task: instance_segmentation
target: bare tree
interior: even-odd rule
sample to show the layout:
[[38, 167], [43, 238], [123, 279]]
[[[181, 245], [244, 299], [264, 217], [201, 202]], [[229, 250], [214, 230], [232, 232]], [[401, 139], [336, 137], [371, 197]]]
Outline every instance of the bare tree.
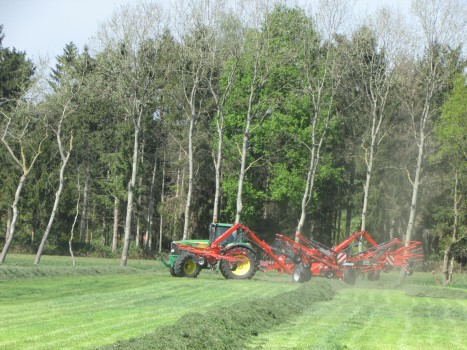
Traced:
[[[417, 20], [418, 30], [422, 34], [422, 38], [415, 38], [416, 45], [423, 45], [420, 49], [416, 46], [413, 52], [424, 51], [424, 56], [418, 70], [409, 68], [405, 73], [408, 78], [418, 82], [418, 86], [414, 84], [409, 85], [410, 90], [405, 93], [405, 103], [406, 109], [411, 119], [413, 135], [417, 150], [416, 163], [412, 174], [407, 170], [412, 189], [412, 196], [409, 213], [409, 218], [405, 237], [408, 243], [412, 238], [415, 222], [418, 197], [427, 141], [431, 135], [434, 120], [439, 113], [439, 107], [436, 100], [439, 95], [452, 78], [452, 68], [456, 66], [456, 62], [448, 62], [453, 59], [451, 52], [451, 44], [460, 42], [459, 35], [465, 35], [465, 9], [455, 0], [446, 1], [442, 0], [433, 0], [427, 1], [415, 0], [412, 5], [413, 12]], [[405, 271], [401, 271], [401, 284], [405, 278]], [[417, 97], [417, 101], [413, 101], [413, 97]], [[415, 76], [410, 72], [415, 72]]]
[[393, 16], [387, 9], [381, 9], [377, 15], [376, 19], [369, 27], [370, 32], [368, 38], [360, 38], [364, 41], [360, 43], [357, 38], [357, 49], [361, 52], [357, 54], [360, 58], [360, 63], [357, 68], [360, 72], [365, 100], [368, 106], [369, 114], [365, 119], [365, 126], [369, 127], [363, 135], [362, 146], [366, 168], [366, 177], [364, 185], [363, 205], [361, 215], [361, 230], [365, 231], [371, 180], [375, 163], [377, 148], [386, 135], [390, 127], [385, 121], [387, 113], [386, 108], [390, 92], [394, 85], [395, 74], [391, 71], [400, 56], [399, 50], [401, 38], [400, 32], [402, 28], [401, 21]]
[[73, 144], [73, 138], [72, 131], [69, 137], [69, 142], [68, 149], [65, 150], [63, 143], [62, 129], [64, 120], [73, 112], [71, 105], [71, 100], [69, 97], [65, 102], [59, 119], [57, 125], [56, 129], [51, 128], [56, 135], [56, 137], [61, 163], [59, 175], [59, 185], [55, 194], [55, 198], [51, 214], [50, 215], [48, 223], [35, 257], [34, 264], [36, 265], [40, 263], [41, 256], [54, 221], [55, 216], [57, 212], [59, 203], [65, 180], [65, 170], [71, 155]]
[[332, 51], [333, 49], [333, 37], [337, 32], [343, 21], [348, 9], [348, 3], [334, 0], [324, 0], [319, 2], [319, 6], [315, 19], [321, 34], [321, 42], [306, 42], [302, 43], [306, 48], [306, 61], [303, 74], [306, 86], [304, 92], [310, 99], [312, 103], [312, 107], [310, 111], [310, 121], [312, 126], [310, 136], [309, 144], [304, 145], [309, 149], [309, 165], [303, 194], [301, 204], [301, 214], [297, 225], [296, 232], [301, 234], [306, 219], [308, 207], [313, 194], [316, 175], [320, 159], [321, 149], [327, 133], [332, 117], [332, 108], [335, 90], [335, 85], [338, 81], [335, 69], [336, 61]]
[[[210, 92], [214, 101], [216, 110], [215, 115], [215, 119], [217, 135], [217, 146], [213, 151], [213, 159], [215, 171], [215, 189], [213, 209], [213, 222], [218, 221], [220, 209], [219, 206], [221, 194], [221, 182], [223, 159], [224, 129], [225, 127], [225, 113], [224, 108], [232, 88], [239, 58], [241, 41], [243, 32], [241, 24], [238, 19], [226, 13], [224, 7], [217, 6], [215, 9], [214, 15], [210, 27], [212, 28], [209, 47], [208, 45], [208, 59], [207, 63], [209, 66], [207, 80]], [[227, 75], [227, 80], [224, 86], [220, 86], [219, 75]]]
[[112, 85], [105, 93], [118, 104], [125, 120], [129, 121], [133, 127], [133, 150], [131, 168], [131, 175], [127, 190], [127, 204], [121, 262], [122, 267], [127, 265], [130, 244], [134, 198], [138, 168], [140, 140], [140, 133], [143, 126], [143, 119], [145, 115], [152, 115], [153, 111], [147, 109], [151, 101], [158, 92], [157, 85], [161, 77], [150, 74], [154, 69], [152, 59], [158, 48], [156, 39], [160, 38], [166, 26], [165, 19], [162, 9], [156, 5], [139, 3], [136, 7], [122, 7], [107, 24], [103, 26], [98, 36], [103, 47], [104, 54], [101, 58], [102, 69], [113, 76]]
[[76, 265], [76, 260], [73, 251], [72, 243], [74, 238], [74, 228], [76, 225], [77, 220], [79, 215], [79, 207], [81, 195], [81, 191], [80, 186], [79, 177], [78, 175], [77, 184], [77, 188], [78, 196], [76, 206], [76, 211], [73, 223], [71, 229], [69, 242], [69, 249], [70, 255], [72, 259], [72, 266], [75, 267]]
[[182, 147], [182, 142], [178, 141], [186, 156], [188, 165], [186, 197], [184, 215], [183, 239], [189, 239], [192, 233], [190, 229], [191, 219], [191, 207], [193, 195], [196, 145], [195, 147], [196, 126], [201, 120], [202, 116], [206, 114], [206, 106], [209, 89], [208, 82], [211, 68], [210, 63], [214, 33], [211, 27], [215, 3], [210, 1], [188, 3], [185, 8], [181, 2], [179, 12], [185, 13], [187, 16], [179, 16], [176, 26], [176, 35], [180, 38], [179, 63], [179, 69], [175, 72], [182, 93], [172, 95], [182, 110], [187, 127], [186, 132], [187, 145]]
[[240, 168], [238, 178], [235, 223], [240, 223], [243, 206], [243, 189], [245, 178], [247, 171], [259, 161], [259, 159], [255, 159], [248, 161], [247, 157], [248, 153], [248, 147], [251, 134], [260, 125], [266, 114], [261, 106], [263, 102], [264, 97], [260, 97], [260, 92], [267, 82], [269, 78], [269, 74], [265, 57], [269, 33], [267, 28], [260, 28], [265, 21], [271, 9], [270, 4], [259, 1], [253, 4], [254, 8], [249, 8], [248, 11], [249, 16], [243, 15], [247, 26], [251, 28], [250, 37], [245, 43], [242, 53], [244, 62], [242, 63], [249, 72], [248, 92], [246, 103], [246, 110], [244, 120], [245, 124], [242, 134], [242, 140], [241, 149], [239, 146], [240, 156]]
[[47, 137], [47, 134], [41, 137], [37, 135], [33, 136], [34, 128], [38, 124], [33, 108], [22, 101], [18, 99], [16, 107], [12, 112], [8, 114], [3, 111], [0, 112], [5, 123], [1, 126], [1, 141], [15, 165], [22, 172], [15, 192], [14, 200], [11, 207], [12, 211], [12, 217], [8, 227], [5, 244], [0, 255], [0, 264], [4, 263], [8, 252], [14, 237], [18, 215], [18, 203], [26, 180], [38, 158], [42, 151], [42, 144]]

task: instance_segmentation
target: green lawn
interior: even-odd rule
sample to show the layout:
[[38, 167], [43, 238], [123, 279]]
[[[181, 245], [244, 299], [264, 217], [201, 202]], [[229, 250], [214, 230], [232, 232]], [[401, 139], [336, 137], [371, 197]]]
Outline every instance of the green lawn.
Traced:
[[[263, 297], [271, 297], [298, 289], [299, 285], [292, 283], [290, 276], [258, 272], [252, 281], [225, 280], [219, 273], [203, 270], [197, 279], [173, 278], [159, 261], [130, 261], [128, 269], [120, 269], [118, 260], [78, 258], [77, 267], [72, 267], [70, 258], [44, 256], [40, 266], [32, 266], [33, 256], [9, 255], [6, 264], [0, 266], [0, 349], [94, 349], [100, 346], [152, 333], [158, 328], [173, 324], [189, 312], [218, 313], [221, 306], [229, 306]], [[333, 300], [303, 306], [303, 313], [250, 339], [249, 347], [257, 349], [467, 349], [467, 281], [465, 275], [455, 275], [455, 286], [447, 288], [436, 286], [430, 273], [414, 273], [403, 287], [397, 286], [398, 273], [382, 274], [382, 281], [372, 282], [358, 279], [355, 286], [350, 288], [340, 281], [329, 281], [337, 293]], [[318, 283], [314, 279], [309, 284]]]

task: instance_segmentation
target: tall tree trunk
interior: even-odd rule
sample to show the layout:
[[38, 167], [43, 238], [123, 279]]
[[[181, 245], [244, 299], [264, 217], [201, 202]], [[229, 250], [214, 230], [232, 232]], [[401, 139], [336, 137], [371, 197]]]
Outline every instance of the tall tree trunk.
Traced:
[[453, 206], [454, 216], [453, 232], [452, 234], [451, 241], [448, 245], [444, 252], [443, 267], [443, 287], [452, 282], [452, 277], [453, 265], [454, 261], [451, 255], [452, 245], [457, 241], [459, 222], [458, 196], [458, 173], [456, 169], [455, 173], [454, 196]]
[[[7, 211], [7, 228], [6, 232], [5, 239], [7, 239], [9, 234], [11, 225], [12, 217], [12, 209], [10, 206]], [[34, 241], [34, 230], [32, 230], [31, 237], [31, 243], [35, 242]]]
[[[365, 156], [366, 165], [367, 167], [366, 178], [364, 186], [364, 194], [362, 211], [361, 218], [361, 226], [360, 231], [366, 231], [366, 218], [368, 206], [368, 201], [370, 185], [373, 166], [374, 157], [375, 138], [373, 134], [372, 137], [369, 154]], [[358, 245], [358, 252], [363, 252], [363, 244], [362, 240], [359, 240]]]
[[73, 251], [72, 245], [74, 237], [74, 230], [79, 214], [79, 207], [81, 195], [81, 191], [80, 186], [79, 177], [78, 175], [77, 187], [78, 197], [76, 205], [76, 212], [73, 223], [71, 229], [69, 243], [69, 249], [70, 255], [72, 258], [72, 266], [75, 267], [76, 265], [76, 260]]
[[[304, 194], [303, 195], [301, 205], [301, 213], [299, 221], [296, 230], [297, 233], [302, 233], [303, 227], [305, 223], [306, 218], [306, 214], [309, 202], [311, 200], [313, 192], [316, 173], [320, 158], [320, 154], [321, 148], [325, 138], [330, 121], [331, 117], [330, 113], [328, 110], [324, 127], [319, 136], [319, 140], [320, 141], [316, 142], [317, 138], [317, 125], [319, 120], [320, 110], [315, 108], [312, 124], [311, 138], [312, 144], [311, 151], [309, 169], [308, 167], [307, 177]], [[318, 96], [318, 100], [320, 99]]]
[[183, 239], [189, 239], [191, 235], [190, 229], [189, 229], [191, 222], [190, 223], [191, 207], [192, 196], [193, 180], [193, 173], [194, 175], [193, 166], [194, 161], [193, 146], [193, 140], [194, 126], [195, 116], [196, 115], [192, 114], [190, 120], [189, 132], [188, 139], [188, 164], [189, 168], [188, 177], [188, 186], [186, 202], [185, 207], [185, 216], [183, 234]]
[[89, 181], [88, 170], [86, 170], [85, 182], [84, 186], [83, 195], [83, 200], [81, 216], [80, 227], [80, 241], [82, 242], [86, 242], [87, 240], [88, 217], [88, 185]]
[[219, 206], [221, 187], [221, 179], [222, 159], [223, 137], [223, 126], [224, 122], [222, 117], [220, 122], [219, 119], [219, 115], [216, 121], [218, 137], [217, 148], [217, 153], [214, 158], [215, 174], [215, 190], [213, 210], [213, 222], [217, 222], [219, 217]]
[[345, 233], [345, 237], [349, 237], [351, 234], [351, 229], [352, 213], [353, 209], [352, 198], [352, 194], [354, 193], [355, 175], [355, 164], [352, 160], [350, 171], [349, 188], [349, 192], [347, 201], [346, 212]]
[[310, 200], [313, 187], [314, 174], [313, 174], [315, 167], [315, 149], [313, 146], [312, 154], [310, 158], [310, 163], [307, 174], [307, 178], [304, 192], [301, 203], [301, 213], [296, 230], [297, 233], [302, 233], [303, 227], [305, 223], [306, 217], [306, 213], [309, 201]]
[[[140, 219], [139, 210], [137, 209], [135, 213], [136, 219], [136, 233], [135, 244], [138, 249], [140, 247], [141, 237], [141, 224]], [[141, 208], [142, 201], [141, 194], [138, 194], [137, 204], [138, 206], [137, 208]], [[142, 184], [142, 180], [141, 175], [138, 180], [138, 185], [141, 189]]]
[[[424, 149], [425, 138], [424, 121], [423, 126], [420, 130], [420, 139], [418, 145], [418, 154], [414, 180], [412, 182], [412, 197], [406, 233], [405, 237], [406, 243], [405, 245], [408, 246], [409, 242], [412, 238], [412, 236], [415, 224], [416, 213], [418, 193], [420, 184], [420, 179], [422, 168]], [[403, 269], [401, 269], [400, 278], [400, 284], [404, 283], [406, 275], [406, 271]]]
[[366, 178], [364, 186], [364, 194], [362, 211], [361, 216], [361, 226], [360, 230], [365, 232], [366, 228], [366, 218], [368, 207], [368, 202], [370, 185], [372, 172], [373, 168], [374, 152], [374, 147], [373, 142], [372, 140], [372, 144], [370, 147], [369, 156], [367, 162], [367, 167]]
[[[161, 200], [160, 198], [161, 207], [164, 203], [165, 199], [165, 174], [166, 168], [165, 159], [165, 155], [164, 153], [163, 162], [162, 176], [161, 193]], [[159, 245], [158, 250], [160, 254], [162, 252], [162, 248], [163, 230], [164, 219], [162, 211], [160, 213], [159, 240]]]
[[133, 210], [134, 195], [134, 191], [136, 183], [137, 171], [138, 156], [139, 138], [139, 134], [141, 127], [142, 111], [138, 111], [137, 121], [135, 119], [134, 132], [134, 147], [132, 161], [132, 172], [131, 179], [128, 184], [128, 190], [127, 207], [125, 223], [123, 246], [121, 259], [120, 266], [125, 268], [127, 265], [128, 257], [130, 245], [131, 231], [131, 225]]
[[114, 205], [113, 226], [113, 232], [111, 249], [113, 253], [115, 253], [117, 249], [118, 241], [118, 236], [119, 216], [119, 211], [120, 201], [118, 197], [114, 195]]
[[247, 169], [246, 165], [248, 145], [249, 140], [251, 131], [251, 125], [253, 117], [253, 105], [255, 97], [256, 92], [258, 88], [259, 62], [259, 52], [256, 53], [254, 68], [253, 66], [253, 75], [250, 87], [247, 110], [246, 121], [245, 129], [244, 129], [242, 146], [241, 161], [239, 176], [238, 180], [237, 197], [236, 210], [235, 223], [240, 223], [242, 210], [243, 210], [243, 187], [245, 176]]
[[145, 245], [146, 252], [153, 248], [154, 226], [154, 210], [155, 200], [154, 196], [155, 188], [155, 184], [157, 169], [158, 156], [156, 155], [154, 158], [154, 164], [152, 173], [150, 189], [149, 194], [148, 213], [147, 218], [147, 228], [148, 226]]
[[[183, 193], [184, 187], [184, 177], [185, 167], [180, 168], [180, 166], [177, 170], [177, 174], [175, 197], [177, 199], [176, 204], [176, 209], [175, 209], [173, 214], [172, 235], [172, 239], [177, 239], [179, 238], [177, 232], [178, 229], [179, 213], [181, 213], [181, 208], [179, 207], [178, 200], [180, 196], [180, 193]], [[180, 147], [179, 150], [179, 155], [178, 159], [180, 165], [181, 162], [182, 156], [182, 147]]]
[[217, 111], [216, 116], [216, 124], [218, 140], [217, 141], [217, 153], [213, 157], [215, 172], [215, 191], [213, 209], [213, 222], [218, 221], [220, 209], [221, 191], [221, 180], [222, 176], [223, 154], [224, 128], [225, 121], [224, 114], [224, 105], [230, 93], [233, 82], [234, 75], [237, 65], [233, 64], [229, 72], [226, 87], [223, 94], [219, 96], [218, 86], [213, 87], [213, 78], [209, 79], [208, 81], [211, 93], [216, 104]]
[[240, 170], [238, 182], [236, 212], [235, 223], [240, 223], [243, 206], [242, 196], [243, 192], [243, 188], [244, 180], [246, 172], [246, 161], [248, 142], [250, 133], [251, 125], [252, 113], [249, 108], [246, 125], [243, 137], [242, 149]]
[[5, 244], [0, 255], [0, 264], [3, 264], [5, 262], [6, 256], [11, 245], [13, 238], [17, 220], [18, 216], [18, 210], [17, 208], [20, 196], [22, 190], [29, 171], [26, 171], [20, 178], [15, 194], [14, 201], [11, 207], [13, 215], [12, 216], [11, 222], [9, 226], [9, 230], [6, 235], [6, 239]]

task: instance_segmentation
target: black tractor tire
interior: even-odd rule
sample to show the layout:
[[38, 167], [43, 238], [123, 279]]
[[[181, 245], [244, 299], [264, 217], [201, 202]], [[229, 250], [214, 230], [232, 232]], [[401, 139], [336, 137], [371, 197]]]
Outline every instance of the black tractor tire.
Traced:
[[176, 277], [181, 277], [179, 276], [175, 273], [175, 271], [174, 267], [171, 267], [169, 268], [171, 276]]
[[255, 275], [257, 267], [256, 256], [254, 252], [250, 249], [246, 247], [242, 246], [233, 246], [226, 251], [225, 255], [237, 257], [244, 259], [244, 261], [234, 262], [230, 262], [226, 260], [221, 260], [219, 265], [219, 269], [224, 277], [224, 278], [229, 279], [233, 279], [242, 280], [251, 279]]
[[175, 275], [181, 277], [196, 278], [199, 274], [202, 268], [197, 264], [195, 255], [184, 252], [179, 255], [179, 256], [175, 262], [174, 267], [174, 271]]
[[344, 270], [343, 278], [344, 282], [350, 285], [354, 285], [356, 281], [357, 275], [355, 270], [353, 269], [348, 269]]
[[312, 274], [309, 266], [301, 263], [301, 264], [296, 265], [292, 274], [292, 281], [298, 283], [302, 283], [310, 281], [312, 277]]

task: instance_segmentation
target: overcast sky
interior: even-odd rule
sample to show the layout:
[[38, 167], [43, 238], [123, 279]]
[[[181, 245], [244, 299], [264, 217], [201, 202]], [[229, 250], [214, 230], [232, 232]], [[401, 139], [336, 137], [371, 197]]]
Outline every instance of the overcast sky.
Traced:
[[[0, 0], [0, 24], [4, 25], [3, 32], [5, 36], [3, 43], [4, 47], [15, 48], [21, 51], [26, 51], [27, 56], [35, 61], [39, 56], [47, 56], [53, 58], [62, 53], [64, 46], [72, 40], [81, 51], [92, 35], [96, 34], [99, 24], [108, 20], [113, 12], [123, 4], [134, 2], [137, 0]], [[356, 0], [356, 7], [360, 13], [371, 13], [383, 6], [388, 6], [403, 13], [408, 11], [410, 7], [410, 0]], [[153, 0], [170, 7], [171, 0]], [[302, 4], [307, 0], [301, 0]]]

